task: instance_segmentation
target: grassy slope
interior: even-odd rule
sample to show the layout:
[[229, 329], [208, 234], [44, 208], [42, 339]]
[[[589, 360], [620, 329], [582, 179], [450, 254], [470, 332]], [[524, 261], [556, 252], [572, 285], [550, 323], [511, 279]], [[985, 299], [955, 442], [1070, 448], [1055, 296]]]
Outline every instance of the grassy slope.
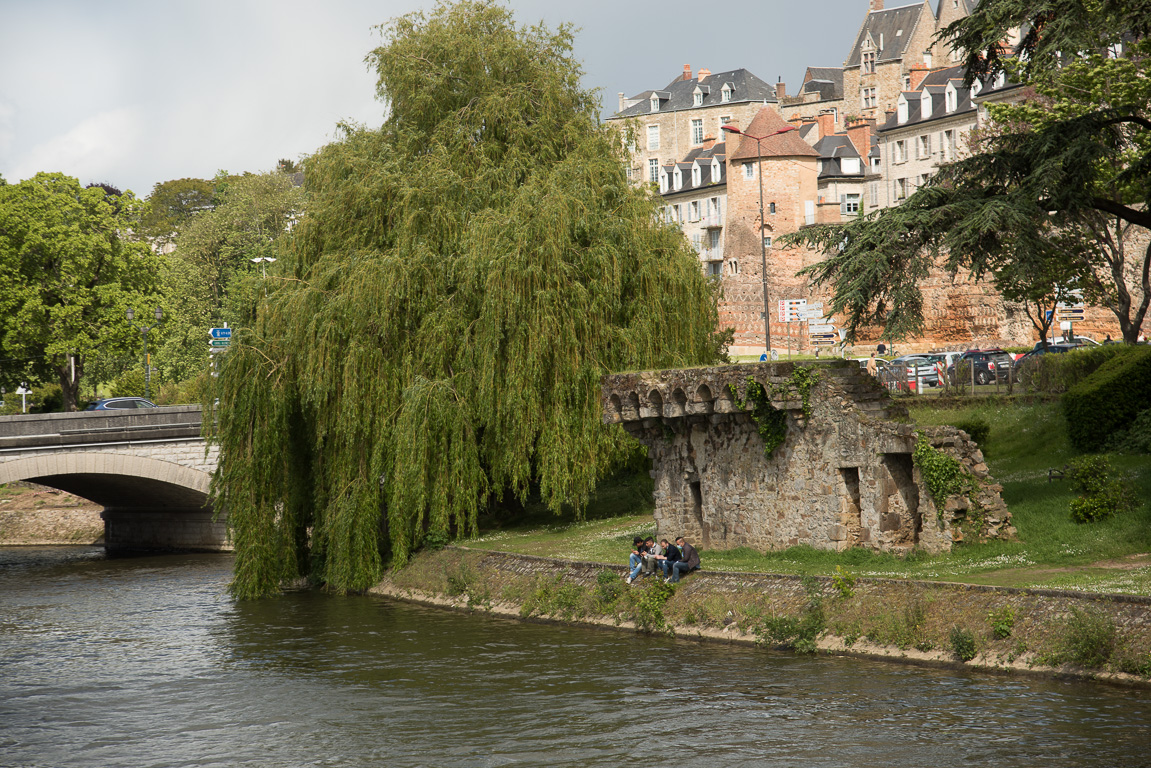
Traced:
[[[1047, 469], [1061, 467], [1073, 457], [1057, 404], [1013, 405], [980, 405], [963, 409], [916, 408], [911, 415], [920, 424], [944, 424], [978, 415], [991, 423], [991, 434], [984, 448], [992, 473], [1001, 484], [1019, 534], [1019, 541], [963, 545], [943, 556], [913, 555], [903, 559], [859, 549], [838, 553], [799, 547], [765, 554], [748, 549], [703, 553], [705, 569], [832, 575], [838, 565], [862, 576], [900, 577], [1019, 586], [1042, 586], [1151, 595], [1151, 557], [1136, 557], [1151, 552], [1151, 501], [1134, 513], [1092, 525], [1077, 525], [1069, 519], [1068, 504], [1073, 495], [1066, 482], [1047, 482]], [[632, 536], [654, 533], [649, 481], [643, 476], [605, 482], [582, 522], [569, 513], [557, 518], [529, 506], [529, 522], [502, 529], [487, 528], [471, 546], [538, 555], [607, 562], [625, 562]], [[1114, 465], [1134, 483], [1138, 498], [1151, 499], [1151, 456], [1114, 456]], [[1090, 566], [1101, 561], [1116, 561], [1103, 568]]]

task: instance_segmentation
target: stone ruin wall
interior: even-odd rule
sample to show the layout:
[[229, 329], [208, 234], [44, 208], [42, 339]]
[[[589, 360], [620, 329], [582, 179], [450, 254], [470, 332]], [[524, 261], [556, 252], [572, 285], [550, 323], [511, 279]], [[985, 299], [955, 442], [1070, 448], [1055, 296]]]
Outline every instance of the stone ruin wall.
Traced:
[[[873, 379], [854, 366], [832, 362], [813, 365], [820, 377], [810, 396], [810, 417], [805, 417], [802, 402], [791, 381], [794, 364], [774, 363], [627, 374], [604, 377], [602, 385], [604, 421], [620, 424], [649, 449], [655, 483], [655, 517], [660, 538], [682, 535], [708, 549], [752, 548], [763, 551], [801, 545], [837, 550], [856, 546], [900, 553], [914, 548], [941, 553], [966, 536], [989, 538], [1013, 536], [1009, 515], [977, 446], [953, 426], [922, 429], [931, 444], [956, 459], [977, 479], [977, 493], [949, 498], [939, 514], [911, 454], [917, 441], [915, 426], [890, 420], [902, 410]], [[786, 412], [787, 438], [768, 459], [748, 402], [741, 406], [749, 377], [765, 386], [774, 407]]]

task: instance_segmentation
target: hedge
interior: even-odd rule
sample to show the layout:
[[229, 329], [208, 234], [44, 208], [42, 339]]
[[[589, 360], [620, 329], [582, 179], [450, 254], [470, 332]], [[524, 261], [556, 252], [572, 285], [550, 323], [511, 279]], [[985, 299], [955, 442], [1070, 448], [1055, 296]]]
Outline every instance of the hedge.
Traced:
[[1129, 347], [1130, 352], [1115, 356], [1099, 367], [1094, 373], [1071, 388], [1061, 397], [1071, 445], [1082, 453], [1100, 451], [1111, 437], [1126, 430], [1141, 412], [1151, 407], [1151, 347]]
[[1122, 344], [1110, 344], [1090, 347], [1086, 346], [1063, 353], [1048, 353], [1027, 362], [1017, 373], [1018, 382], [1024, 391], [1053, 394], [1062, 394], [1092, 374], [1104, 364], [1115, 358], [1138, 352], [1139, 347]]

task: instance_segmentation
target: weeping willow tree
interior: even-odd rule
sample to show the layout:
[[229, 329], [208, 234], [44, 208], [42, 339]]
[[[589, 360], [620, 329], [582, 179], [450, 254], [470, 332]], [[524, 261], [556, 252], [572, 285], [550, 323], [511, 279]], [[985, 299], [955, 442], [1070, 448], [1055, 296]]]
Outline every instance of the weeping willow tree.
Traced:
[[377, 581], [387, 557], [402, 565], [429, 531], [456, 537], [475, 533], [478, 513], [490, 500], [537, 491], [551, 509], [584, 505], [597, 479], [634, 448], [619, 431], [601, 424], [599, 376], [622, 369], [699, 364], [717, 359], [715, 295], [681, 233], [659, 223], [651, 194], [631, 189], [623, 176], [622, 137], [598, 126], [596, 96], [580, 87], [570, 28], [520, 27], [502, 6], [466, 1], [398, 18], [384, 31], [384, 44], [369, 55], [388, 117], [380, 129], [345, 127], [343, 137], [305, 162], [308, 209], [285, 246], [249, 328], [238, 330], [221, 375], [218, 432], [222, 453], [215, 484], [216, 503], [227, 510], [236, 552], [233, 593], [245, 597], [267, 594], [299, 575], [339, 591], [364, 589]]

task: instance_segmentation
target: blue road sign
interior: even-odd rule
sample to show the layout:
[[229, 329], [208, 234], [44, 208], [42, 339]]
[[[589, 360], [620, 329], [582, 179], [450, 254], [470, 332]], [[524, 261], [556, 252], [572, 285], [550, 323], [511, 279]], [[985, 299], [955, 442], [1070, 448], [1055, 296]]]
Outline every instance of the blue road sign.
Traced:
[[232, 328], [210, 328], [210, 334], [212, 338], [221, 339], [230, 339], [232, 332]]

